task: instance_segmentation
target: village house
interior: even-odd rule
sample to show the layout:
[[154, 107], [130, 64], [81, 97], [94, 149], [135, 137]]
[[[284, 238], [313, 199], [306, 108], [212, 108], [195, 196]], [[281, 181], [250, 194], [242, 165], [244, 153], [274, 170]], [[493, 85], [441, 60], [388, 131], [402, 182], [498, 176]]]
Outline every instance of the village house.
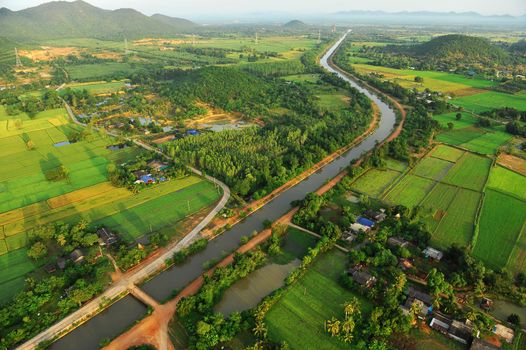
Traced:
[[369, 272], [360, 270], [360, 268], [352, 268], [348, 270], [348, 275], [350, 275], [355, 282], [364, 287], [369, 288], [370, 288], [376, 284], [376, 277], [372, 276]]
[[361, 232], [367, 233], [370, 232], [371, 228], [367, 226], [363, 225], [359, 223], [355, 223], [350, 226], [350, 229], [353, 233], [357, 234]]
[[459, 342], [464, 344], [468, 344], [473, 338], [472, 333], [473, 335], [473, 327], [470, 321], [466, 321], [465, 323], [459, 321], [453, 320], [451, 324], [449, 329], [448, 336]]
[[97, 234], [99, 238], [99, 245], [108, 247], [119, 242], [119, 237], [114, 233], [103, 227], [102, 229], [97, 230]]
[[514, 335], [514, 331], [511, 329], [501, 324], [496, 324], [493, 329], [492, 332], [502, 338], [508, 343], [511, 344], [513, 341]]
[[78, 264], [83, 262], [85, 258], [85, 256], [82, 250], [80, 249], [75, 249], [70, 255], [70, 259], [73, 263]]
[[169, 167], [168, 163], [157, 160], [152, 160], [146, 164], [151, 169], [156, 171], [159, 172], [168, 168]]
[[389, 237], [387, 241], [388, 244], [394, 247], [398, 246], [399, 247], [406, 247], [409, 243], [409, 242], [399, 237]]
[[430, 327], [436, 330], [445, 335], [447, 335], [449, 331], [452, 321], [446, 317], [442, 315], [435, 313], [430, 323]]
[[387, 218], [387, 215], [385, 213], [385, 209], [380, 209], [380, 211], [375, 211], [370, 209], [366, 211], [365, 210], [364, 215], [374, 220], [379, 223], [383, 221]]
[[399, 260], [398, 267], [404, 271], [408, 270], [412, 268], [413, 268], [413, 266], [412, 262], [408, 259], [403, 258], [399, 258]]
[[439, 261], [443, 258], [443, 253], [440, 251], [431, 247], [427, 247], [423, 252], [423, 253], [426, 258], [430, 258]]
[[366, 218], [362, 217], [358, 217], [356, 223], [366, 226], [370, 228], [374, 228], [375, 224], [374, 222]]

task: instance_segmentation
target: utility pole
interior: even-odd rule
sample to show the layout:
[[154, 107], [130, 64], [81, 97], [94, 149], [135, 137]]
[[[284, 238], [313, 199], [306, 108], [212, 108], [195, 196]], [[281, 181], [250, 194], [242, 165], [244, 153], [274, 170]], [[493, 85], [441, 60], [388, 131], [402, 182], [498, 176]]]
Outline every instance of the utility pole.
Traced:
[[18, 67], [22, 67], [22, 65], [18, 52], [17, 48], [15, 46], [15, 61], [16, 59], [15, 66]]

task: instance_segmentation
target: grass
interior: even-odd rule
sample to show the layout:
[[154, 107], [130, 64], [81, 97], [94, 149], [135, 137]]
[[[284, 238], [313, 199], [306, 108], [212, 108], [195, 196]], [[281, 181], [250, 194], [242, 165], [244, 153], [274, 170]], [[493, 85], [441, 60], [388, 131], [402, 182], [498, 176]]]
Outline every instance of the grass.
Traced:
[[484, 186], [492, 163], [491, 159], [473, 154], [469, 153], [465, 153], [451, 169], [443, 180], [446, 183], [481, 192]]
[[482, 211], [479, 227], [479, 234], [473, 252], [474, 256], [480, 259], [493, 268], [501, 268], [507, 266], [508, 262], [516, 244], [526, 221], [526, 202], [521, 201], [505, 194], [492, 190], [487, 190]]
[[435, 182], [431, 180], [413, 175], [407, 175], [385, 196], [385, 200], [389, 203], [394, 204], [400, 204], [410, 208], [414, 207], [420, 204], [422, 201], [431, 190], [435, 184]]
[[[299, 281], [286, 291], [283, 297], [271, 308], [266, 317], [266, 323], [268, 327], [270, 339], [277, 342], [285, 341], [289, 344], [291, 349], [344, 349], [349, 347], [339, 340], [328, 335], [324, 330], [324, 322], [333, 317], [343, 318], [343, 304], [354, 296], [358, 298], [362, 307], [362, 313], [365, 314], [371, 310], [372, 306], [369, 301], [341, 287], [338, 282], [338, 278], [345, 268], [346, 264], [346, 255], [339, 251], [333, 250], [319, 258]], [[298, 325], [301, 325], [301, 331], [298, 331]]]
[[130, 74], [142, 70], [142, 66], [139, 64], [112, 62], [105, 62], [107, 63], [89, 64], [68, 65], [66, 68], [72, 80], [91, 80], [104, 79], [105, 77], [112, 76], [116, 74]]
[[383, 170], [381, 169], [371, 169], [361, 176], [353, 183], [352, 188], [354, 190], [372, 197], [377, 198], [398, 178], [402, 175], [400, 172], [388, 169]]
[[515, 196], [526, 201], [526, 177], [500, 166], [497, 166], [491, 169], [488, 185], [488, 189], [489, 188]]
[[510, 107], [522, 111], [526, 111], [526, 91], [515, 95], [492, 91], [491, 92], [487, 92], [459, 98], [451, 100], [451, 103], [463, 107], [465, 110], [479, 114], [483, 112], [498, 108]]
[[300, 83], [306, 83], [304, 82], [311, 83], [317, 83], [319, 80], [319, 75], [317, 74], [301, 74], [297, 75], [293, 75], [285, 76], [282, 78], [288, 81]]

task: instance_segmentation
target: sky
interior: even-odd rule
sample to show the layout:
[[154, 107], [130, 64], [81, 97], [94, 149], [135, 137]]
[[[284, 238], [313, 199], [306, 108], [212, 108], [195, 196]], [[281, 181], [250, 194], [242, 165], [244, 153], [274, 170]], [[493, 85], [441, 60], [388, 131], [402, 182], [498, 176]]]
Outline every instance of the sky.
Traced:
[[[390, 12], [405, 11], [433, 11], [446, 12], [453, 11], [457, 12], [474, 11], [486, 15], [500, 15], [507, 14], [516, 16], [526, 14], [526, 0], [520, 0], [417, 0], [333, 0], [85, 0], [93, 5], [107, 9], [113, 9], [125, 7], [136, 9], [146, 14], [162, 13], [168, 15], [196, 18], [202, 15], [223, 15], [227, 14], [234, 15], [255, 13], [288, 12], [300, 14], [306, 14], [313, 13], [317, 14], [351, 10], [381, 10]], [[12, 10], [17, 10], [37, 5], [49, 1], [45, 0], [0, 0], [0, 7], [6, 7]]]

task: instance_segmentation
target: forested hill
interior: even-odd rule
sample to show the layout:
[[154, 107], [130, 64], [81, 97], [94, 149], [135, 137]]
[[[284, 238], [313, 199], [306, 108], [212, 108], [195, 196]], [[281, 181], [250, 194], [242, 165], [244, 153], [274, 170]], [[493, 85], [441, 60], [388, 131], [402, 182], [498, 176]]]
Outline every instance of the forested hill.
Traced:
[[284, 28], [294, 29], [303, 28], [307, 27], [307, 24], [299, 20], [293, 20], [288, 22], [283, 25]]
[[500, 61], [508, 57], [505, 51], [493, 45], [486, 39], [477, 37], [453, 34], [437, 37], [425, 43], [413, 47], [410, 51], [418, 56], [423, 57], [440, 60], [444, 60], [455, 59], [463, 61], [481, 62], [490, 61]]
[[18, 11], [14, 11], [4, 8], [0, 9], [0, 21], [1, 35], [7, 38], [20, 41], [27, 41], [56, 38], [88, 37], [105, 38], [142, 37], [150, 35], [171, 35], [176, 34], [179, 28], [167, 23], [145, 15], [133, 9], [103, 10], [80, 0], [72, 2], [56, 1], [47, 3], [34, 7]]

